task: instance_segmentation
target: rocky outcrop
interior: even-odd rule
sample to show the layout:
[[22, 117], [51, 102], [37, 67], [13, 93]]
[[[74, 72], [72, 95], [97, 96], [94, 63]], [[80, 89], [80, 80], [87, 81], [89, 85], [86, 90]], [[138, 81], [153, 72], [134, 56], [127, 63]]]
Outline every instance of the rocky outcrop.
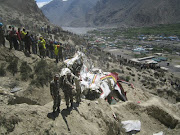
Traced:
[[36, 25], [47, 24], [49, 23], [48, 19], [46, 18], [42, 12], [38, 7], [35, 1], [33, 0], [15, 0], [17, 1], [11, 0], [0, 0], [0, 17], [3, 22], [3, 23], [8, 24], [16, 25], [21, 26], [29, 25], [27, 26], [32, 27]]

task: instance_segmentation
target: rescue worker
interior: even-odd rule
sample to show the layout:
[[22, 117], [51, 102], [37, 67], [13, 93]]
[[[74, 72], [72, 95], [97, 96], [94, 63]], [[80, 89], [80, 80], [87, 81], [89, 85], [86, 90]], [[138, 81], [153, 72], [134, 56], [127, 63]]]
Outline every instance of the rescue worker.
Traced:
[[71, 84], [73, 84], [72, 81], [72, 75], [71, 74], [73, 73], [67, 73], [67, 74], [63, 76], [62, 82], [63, 86], [63, 90], [65, 98], [67, 109], [69, 108], [69, 100], [71, 104], [71, 107], [73, 107], [73, 100], [72, 89], [75, 87]]
[[24, 51], [25, 45], [25, 37], [27, 33], [24, 27], [23, 30], [21, 32], [21, 41], [22, 41], [20, 45], [20, 50], [23, 51]]
[[5, 48], [5, 40], [4, 36], [3, 23], [0, 23], [0, 47], [2, 44]]
[[59, 79], [59, 75], [57, 73], [54, 77], [54, 78], [50, 83], [50, 93], [53, 99], [53, 113], [56, 111], [60, 112], [60, 105], [61, 97], [59, 93], [60, 86], [59, 82], [60, 83]]
[[62, 49], [63, 49], [62, 43], [60, 43], [60, 46], [58, 51], [59, 59], [59, 60], [63, 61], [63, 53]]
[[39, 39], [38, 43], [40, 55], [40, 57], [44, 57], [43, 58], [45, 57], [46, 47], [46, 42], [43, 38], [42, 35]]
[[56, 60], [56, 63], [58, 63], [59, 59], [58, 55], [59, 49], [60, 44], [59, 46], [55, 40], [54, 45], [54, 52]]

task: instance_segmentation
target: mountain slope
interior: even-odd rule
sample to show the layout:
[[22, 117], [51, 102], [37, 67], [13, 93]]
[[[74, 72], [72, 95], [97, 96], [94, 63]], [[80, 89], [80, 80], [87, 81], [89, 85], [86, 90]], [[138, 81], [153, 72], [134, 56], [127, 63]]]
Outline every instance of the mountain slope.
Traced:
[[[41, 8], [43, 12], [50, 21], [55, 24], [61, 26], [69, 26], [84, 25], [84, 19], [85, 15], [89, 10], [93, 8], [98, 0], [70, 0], [66, 1], [58, 0], [53, 0], [48, 4], [44, 6]], [[81, 20], [81, 21], [78, 20], [82, 19]]]
[[179, 9], [180, 1], [178, 0], [172, 0], [174, 1], [168, 0], [100, 0], [96, 5], [93, 10], [86, 15], [86, 22], [88, 25], [101, 26], [111, 25], [110, 26], [116, 25], [114, 26], [121, 25], [141, 26], [148, 25], [162, 24], [175, 23], [180, 22], [180, 15], [179, 17], [180, 11], [180, 7]]
[[[0, 133], [3, 134], [15, 135], [24, 134], [40, 134], [47, 135], [51, 134], [70, 135], [109, 135], [127, 135], [122, 128], [121, 122], [129, 120], [140, 120], [141, 124], [141, 130], [136, 135], [151, 135], [163, 131], [164, 134], [171, 135], [176, 135], [180, 134], [180, 102], [170, 103], [170, 99], [180, 97], [173, 95], [172, 91], [168, 94], [168, 90], [171, 90], [168, 83], [161, 83], [157, 80], [154, 85], [164, 86], [168, 88], [161, 90], [169, 95], [168, 100], [161, 98], [151, 93], [146, 89], [141, 89], [136, 86], [141, 81], [135, 83], [135, 88], [133, 88], [125, 84], [121, 84], [126, 92], [128, 100], [127, 102], [122, 102], [120, 101], [114, 105], [109, 105], [104, 99], [89, 100], [83, 99], [80, 104], [75, 103], [74, 99], [73, 108], [66, 109], [66, 105], [64, 98], [63, 92], [60, 88], [60, 92], [62, 96], [62, 100], [60, 108], [62, 112], [58, 113], [52, 113], [52, 108], [53, 104], [49, 89], [49, 83], [43, 87], [38, 87], [34, 85], [30, 84], [31, 80], [36, 78], [29, 78], [28, 81], [21, 81], [19, 72], [14, 76], [7, 71], [5, 76], [0, 76], [0, 100]], [[14, 50], [10, 51], [8, 48], [0, 46], [0, 64], [5, 63], [5, 68], [9, 65], [9, 61], [14, 58], [18, 59], [18, 70], [24, 61], [35, 70], [34, 66], [42, 59], [32, 53], [31, 57], [26, 57], [23, 52]], [[53, 59], [45, 58], [44, 59], [53, 70], [51, 71], [56, 72], [62, 68], [61, 63], [56, 65]], [[125, 66], [119, 67], [119, 62], [112, 62], [113, 57], [110, 57], [111, 65], [117, 67], [122, 68], [123, 72], [120, 76], [129, 72]], [[148, 83], [151, 82], [148, 76], [152, 75], [153, 71], [148, 72], [138, 71], [134, 68], [131, 68], [132, 73], [146, 74]], [[22, 89], [14, 94], [10, 93], [13, 87], [19, 87]], [[98, 59], [93, 59], [93, 63], [97, 63], [101, 60], [99, 58], [100, 50], [95, 53]], [[54, 66], [57, 66], [57, 71], [54, 70]], [[151, 90], [155, 93], [155, 88]], [[44, 67], [46, 69], [50, 68]]]
[[0, 16], [3, 22], [8, 24], [10, 23], [14, 25], [25, 25], [32, 26], [36, 24], [38, 25], [40, 24], [49, 23], [48, 19], [46, 18], [42, 12], [38, 7], [35, 1], [33, 0], [0, 0]]

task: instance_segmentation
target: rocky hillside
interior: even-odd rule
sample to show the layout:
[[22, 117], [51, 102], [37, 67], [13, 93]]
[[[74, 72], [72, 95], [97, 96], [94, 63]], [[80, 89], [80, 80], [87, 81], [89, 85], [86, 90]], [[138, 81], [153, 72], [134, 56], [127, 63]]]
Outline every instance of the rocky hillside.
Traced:
[[42, 12], [38, 7], [35, 1], [33, 0], [0, 0], [0, 17], [2, 21], [6, 24], [9, 24], [21, 26], [29, 25], [30, 26], [37, 25], [48, 24], [49, 22], [47, 18], [46, 18]]
[[[62, 95], [61, 112], [53, 114], [52, 109], [53, 105], [49, 90], [49, 82], [51, 79], [53, 72], [58, 72], [62, 63], [56, 65], [53, 60], [47, 58], [42, 60], [37, 56], [32, 54], [30, 57], [26, 57], [23, 52], [13, 50], [9, 52], [8, 48], [0, 47], [0, 58], [1, 72], [5, 70], [5, 74], [0, 76], [0, 134], [43, 134], [47, 135], [52, 134], [58, 134], [75, 135], [79, 134], [106, 135], [126, 135], [121, 123], [122, 121], [131, 120], [140, 120], [141, 124], [141, 130], [136, 135], [152, 135], [153, 133], [157, 133], [161, 131], [167, 135], [176, 135], [180, 134], [180, 104], [177, 102], [172, 103], [167, 100], [149, 92], [150, 91], [138, 88], [137, 84], [141, 81], [134, 83], [136, 89], [132, 89], [129, 85], [122, 84], [127, 94], [128, 102], [119, 102], [114, 105], [110, 105], [103, 99], [90, 100], [82, 99], [82, 103], [78, 104], [74, 102], [73, 108], [67, 109], [65, 103], [62, 90], [61, 89]], [[130, 71], [123, 67], [124, 73], [120, 73], [125, 75]], [[119, 66], [114, 64], [110, 63], [110, 65], [117, 68]], [[94, 64], [98, 63], [99, 59], [93, 61]], [[39, 75], [37, 72], [39, 67], [41, 71]], [[151, 74], [147, 72], [146, 75], [150, 77]], [[12, 71], [17, 71], [13, 76]], [[18, 91], [11, 93], [16, 88]], [[137, 72], [133, 68], [131, 72]], [[30, 68], [32, 72], [28, 72]], [[25, 77], [23, 73], [27, 73]], [[46, 76], [46, 80], [42, 78]], [[166, 92], [166, 88], [162, 91]], [[176, 95], [168, 95], [172, 97]], [[12, 62], [16, 60], [16, 63]], [[13, 68], [9, 68], [13, 65]]]
[[175, 23], [180, 22], [180, 15], [179, 17], [180, 11], [180, 7], [179, 9], [180, 1], [178, 0], [128, 0], [100, 0], [96, 5], [93, 10], [93, 11], [89, 12], [86, 17], [86, 21], [88, 25], [99, 26], [121, 26], [125, 25], [130, 26], [142, 26], [149, 25], [162, 24]]
[[76, 26], [80, 27], [85, 26], [122, 26], [146, 26], [160, 24], [164, 24], [175, 23], [180, 22], [180, 7], [179, 9], [180, 1], [178, 0], [122, 0], [85, 0], [70, 0], [66, 1], [58, 0], [54, 0], [41, 9], [48, 19], [55, 24], [62, 26], [71, 26], [76, 27]]
[[98, 0], [70, 0], [66, 1], [60, 0], [54, 0], [49, 3], [41, 8], [46, 17], [53, 23], [60, 26], [84, 26], [85, 24], [85, 15], [89, 10], [93, 8]]

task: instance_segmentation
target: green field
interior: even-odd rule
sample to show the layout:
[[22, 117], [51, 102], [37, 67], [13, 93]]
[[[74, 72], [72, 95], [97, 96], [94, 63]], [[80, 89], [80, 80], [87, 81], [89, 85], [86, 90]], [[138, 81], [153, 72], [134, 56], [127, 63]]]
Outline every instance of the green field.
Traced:
[[136, 28], [130, 28], [123, 32], [124, 35], [128, 37], [132, 37], [140, 35], [155, 35], [170, 36], [177, 35], [175, 36], [180, 36], [180, 23], [176, 24], [172, 24], [160, 25], [152, 27], [148, 27]]
[[176, 23], [178, 24], [162, 24], [157, 26], [149, 27], [133, 28], [126, 28], [128, 29], [122, 28], [116, 28], [106, 29], [102, 29], [90, 31], [87, 33], [95, 34], [97, 36], [102, 36], [111, 37], [111, 40], [115, 40], [114, 39], [119, 36], [123, 36], [129, 38], [136, 38], [140, 35], [161, 35], [166, 37], [171, 36], [177, 35], [176, 36], [180, 37], [180, 23]]

